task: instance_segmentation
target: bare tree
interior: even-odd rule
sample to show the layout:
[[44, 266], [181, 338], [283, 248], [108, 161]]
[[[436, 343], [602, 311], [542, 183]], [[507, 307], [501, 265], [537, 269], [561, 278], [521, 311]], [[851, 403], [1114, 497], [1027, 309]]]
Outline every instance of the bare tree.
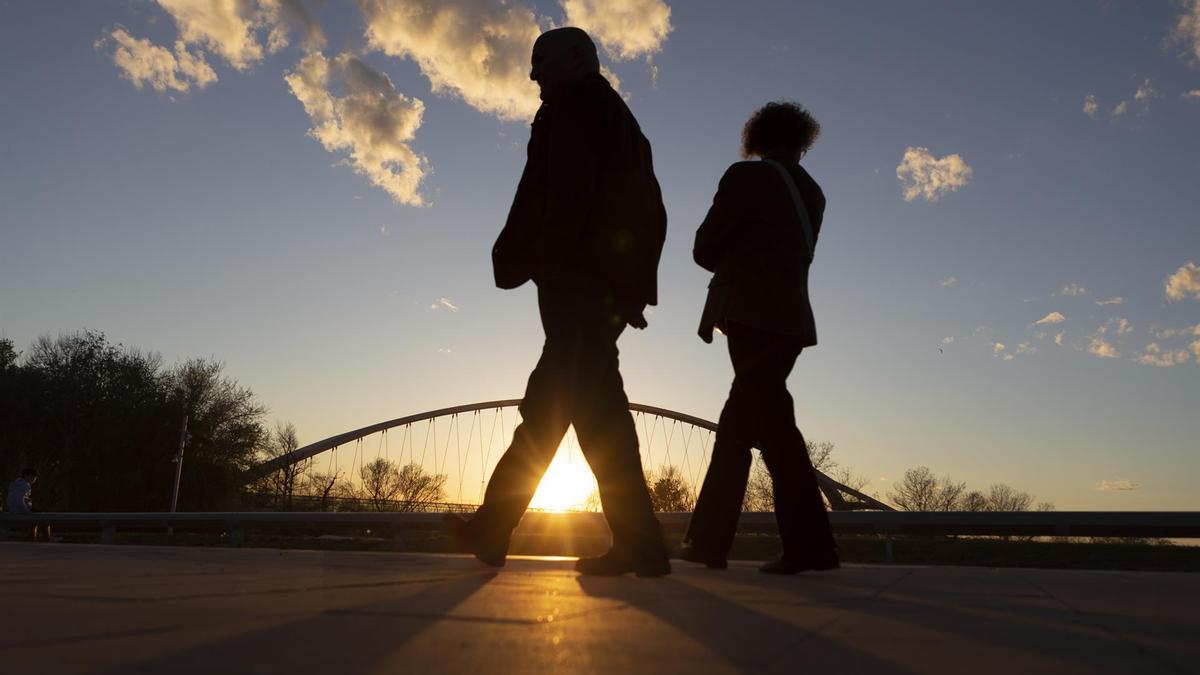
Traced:
[[871, 482], [869, 478], [863, 475], [854, 473], [850, 467], [841, 466], [828, 472], [829, 477], [847, 487], [859, 491], [863, 491]]
[[359, 472], [362, 484], [358, 491], [357, 498], [364, 500], [374, 511], [381, 511], [390, 510], [391, 503], [396, 497], [400, 490], [400, 473], [395, 464], [384, 458], [378, 458], [362, 465]]
[[[871, 483], [869, 479], [853, 472], [850, 468], [840, 465], [833, 456], [836, 445], [831, 441], [806, 441], [806, 448], [814, 469], [826, 474], [834, 480], [855, 490], [861, 490]], [[765, 512], [774, 510], [774, 498], [773, 483], [765, 464], [759, 455], [754, 457], [743, 502], [742, 511]]]
[[755, 456], [752, 463], [743, 502], [742, 510], [750, 512], [768, 512], [774, 510], [774, 493], [772, 480], [761, 457]]
[[959, 510], [974, 512], [985, 512], [991, 510], [988, 496], [977, 490], [973, 490], [963, 495], [958, 506]]
[[[848, 467], [841, 467], [832, 455], [836, 445], [832, 442], [806, 441], [806, 446], [813, 468], [854, 489], [860, 489], [870, 482], [865, 477], [854, 475]], [[761, 456], [755, 456], [751, 469], [743, 502], [742, 511], [764, 512], [774, 510], [774, 499], [773, 482]]]
[[665, 512], [680, 512], [693, 510], [695, 503], [695, 494], [692, 488], [686, 481], [682, 473], [677, 467], [672, 465], [663, 467], [656, 472], [649, 473], [646, 478], [654, 511]]
[[1033, 496], [1028, 493], [1017, 490], [1005, 484], [993, 484], [987, 496], [989, 511], [1003, 512], [1028, 511], [1034, 500]]
[[[294, 495], [301, 486], [305, 473], [311, 468], [312, 458], [308, 458], [286, 465], [261, 480], [260, 489], [272, 497], [277, 507], [283, 510], [291, 510]], [[261, 461], [269, 461], [287, 455], [299, 447], [297, 431], [294, 424], [290, 421], [285, 423], [278, 422], [273, 430], [264, 440], [259, 452]]]
[[329, 474], [316, 472], [306, 475], [302, 487], [305, 494], [318, 498], [321, 513], [328, 510], [330, 498], [336, 492], [341, 485], [342, 474], [338, 471]]
[[418, 463], [410, 463], [396, 471], [397, 492], [396, 497], [399, 501], [395, 509], [399, 511], [410, 511], [417, 510], [433, 503], [439, 503], [445, 500], [444, 486], [447, 480], [447, 475], [426, 473]]
[[834, 442], [824, 441], [820, 442], [814, 441], [806, 441], [806, 448], [813, 466], [817, 470], [822, 472], [828, 474], [840, 465], [833, 457], [833, 453], [835, 446]]
[[955, 482], [948, 476], [938, 479], [928, 467], [921, 466], [906, 471], [901, 482], [894, 486], [888, 496], [890, 500], [903, 510], [910, 511], [954, 511], [967, 487], [964, 482]]

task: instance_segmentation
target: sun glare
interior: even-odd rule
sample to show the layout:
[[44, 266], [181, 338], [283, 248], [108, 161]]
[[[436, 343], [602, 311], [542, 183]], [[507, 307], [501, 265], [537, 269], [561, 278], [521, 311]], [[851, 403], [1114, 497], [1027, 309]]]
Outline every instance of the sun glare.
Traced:
[[597, 487], [595, 479], [586, 461], [579, 450], [572, 433], [568, 435], [560, 445], [555, 457], [540, 483], [530, 504], [530, 508], [558, 511], [563, 511], [583, 508]]

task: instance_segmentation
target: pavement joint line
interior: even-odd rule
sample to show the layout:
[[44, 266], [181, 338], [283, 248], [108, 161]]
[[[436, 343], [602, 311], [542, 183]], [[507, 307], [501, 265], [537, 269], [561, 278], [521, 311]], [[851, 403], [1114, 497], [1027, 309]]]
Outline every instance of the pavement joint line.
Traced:
[[1120, 631], [1114, 629], [1105, 622], [1099, 620], [1091, 613], [1083, 611], [1071, 603], [1060, 597], [1051, 593], [1033, 580], [1024, 577], [1024, 582], [1046, 593], [1062, 606], [1079, 618], [1081, 623], [1097, 628], [1113, 637], [1118, 641], [1130, 647], [1136, 652], [1151, 659], [1172, 672], [1186, 675], [1189, 671], [1183, 670], [1180, 666], [1141, 644], [1130, 639]]
[[839, 622], [850, 610], [840, 609], [837, 615], [830, 618], [826, 621], [811, 629], [805, 629], [802, 635], [787, 645], [774, 657], [765, 665], [769, 666], [787, 657], [806, 643], [813, 638], [821, 635], [830, 627]]
[[[915, 574], [918, 568], [912, 568], [881, 586], [873, 593], [857, 600], [866, 604], [877, 601], [883, 594]], [[841, 606], [838, 614], [822, 624], [812, 631], [802, 639], [797, 641], [792, 648], [796, 648], [812, 637], [823, 633], [840, 622], [852, 612]], [[785, 653], [776, 658], [782, 658]]]
[[917, 569], [913, 568], [908, 570], [880, 587], [873, 593], [866, 597], [872, 600], [878, 598], [905, 580], [911, 577], [916, 573]]

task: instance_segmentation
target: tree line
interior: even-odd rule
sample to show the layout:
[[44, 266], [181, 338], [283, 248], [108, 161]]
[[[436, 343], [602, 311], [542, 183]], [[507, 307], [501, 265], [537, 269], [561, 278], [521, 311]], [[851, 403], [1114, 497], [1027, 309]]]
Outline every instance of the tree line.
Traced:
[[116, 511], [159, 511], [168, 509], [175, 472], [172, 460], [177, 451], [183, 416], [188, 415], [189, 440], [180, 490], [180, 510], [215, 510], [227, 508], [236, 494], [238, 475], [253, 463], [266, 434], [261, 420], [267, 412], [250, 390], [223, 374], [223, 363], [197, 358], [166, 367], [159, 355], [110, 343], [102, 333], [87, 330], [54, 337], [40, 337], [22, 354], [9, 339], [0, 339], [0, 470], [11, 479], [25, 466], [37, 467], [40, 475], [33, 496], [37, 510]]
[[[341, 470], [319, 471], [311, 458], [291, 464], [243, 488], [238, 477], [252, 465], [292, 452], [299, 446], [296, 426], [288, 421], [269, 428], [263, 423], [268, 411], [251, 390], [224, 374], [221, 361], [194, 358], [168, 367], [160, 355], [110, 343], [103, 333], [86, 330], [37, 340], [23, 353], [16, 350], [11, 340], [0, 339], [0, 466], [1, 476], [14, 477], [26, 466], [38, 467], [41, 475], [33, 497], [38, 510], [115, 511], [160, 511], [169, 508], [181, 422], [186, 414], [189, 434], [180, 489], [179, 510], [226, 510], [248, 506], [286, 510], [423, 510], [445, 501], [447, 475], [430, 473], [417, 463], [402, 465], [380, 458], [360, 466], [353, 481]], [[1001, 511], [1052, 510], [1054, 506], [1010, 486], [995, 483], [987, 491], [973, 490], [924, 466], [908, 470], [885, 497], [903, 511]], [[655, 511], [689, 511], [694, 508], [697, 489], [677, 466], [663, 466], [645, 475]], [[809, 442], [807, 449], [814, 467], [853, 489], [862, 489], [870, 482], [835, 460], [833, 442]], [[774, 505], [771, 479], [760, 459], [754, 459], [742, 510], [771, 511]], [[584, 507], [599, 511], [599, 498], [593, 494]]]

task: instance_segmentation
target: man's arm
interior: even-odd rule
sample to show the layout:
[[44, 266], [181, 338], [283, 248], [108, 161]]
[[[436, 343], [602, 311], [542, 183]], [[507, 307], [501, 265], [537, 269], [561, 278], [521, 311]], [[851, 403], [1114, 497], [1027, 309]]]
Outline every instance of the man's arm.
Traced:
[[693, 252], [694, 261], [706, 270], [713, 272], [728, 249], [739, 222], [745, 219], [744, 206], [746, 184], [742, 162], [731, 166], [722, 177], [712, 205], [696, 234]]

